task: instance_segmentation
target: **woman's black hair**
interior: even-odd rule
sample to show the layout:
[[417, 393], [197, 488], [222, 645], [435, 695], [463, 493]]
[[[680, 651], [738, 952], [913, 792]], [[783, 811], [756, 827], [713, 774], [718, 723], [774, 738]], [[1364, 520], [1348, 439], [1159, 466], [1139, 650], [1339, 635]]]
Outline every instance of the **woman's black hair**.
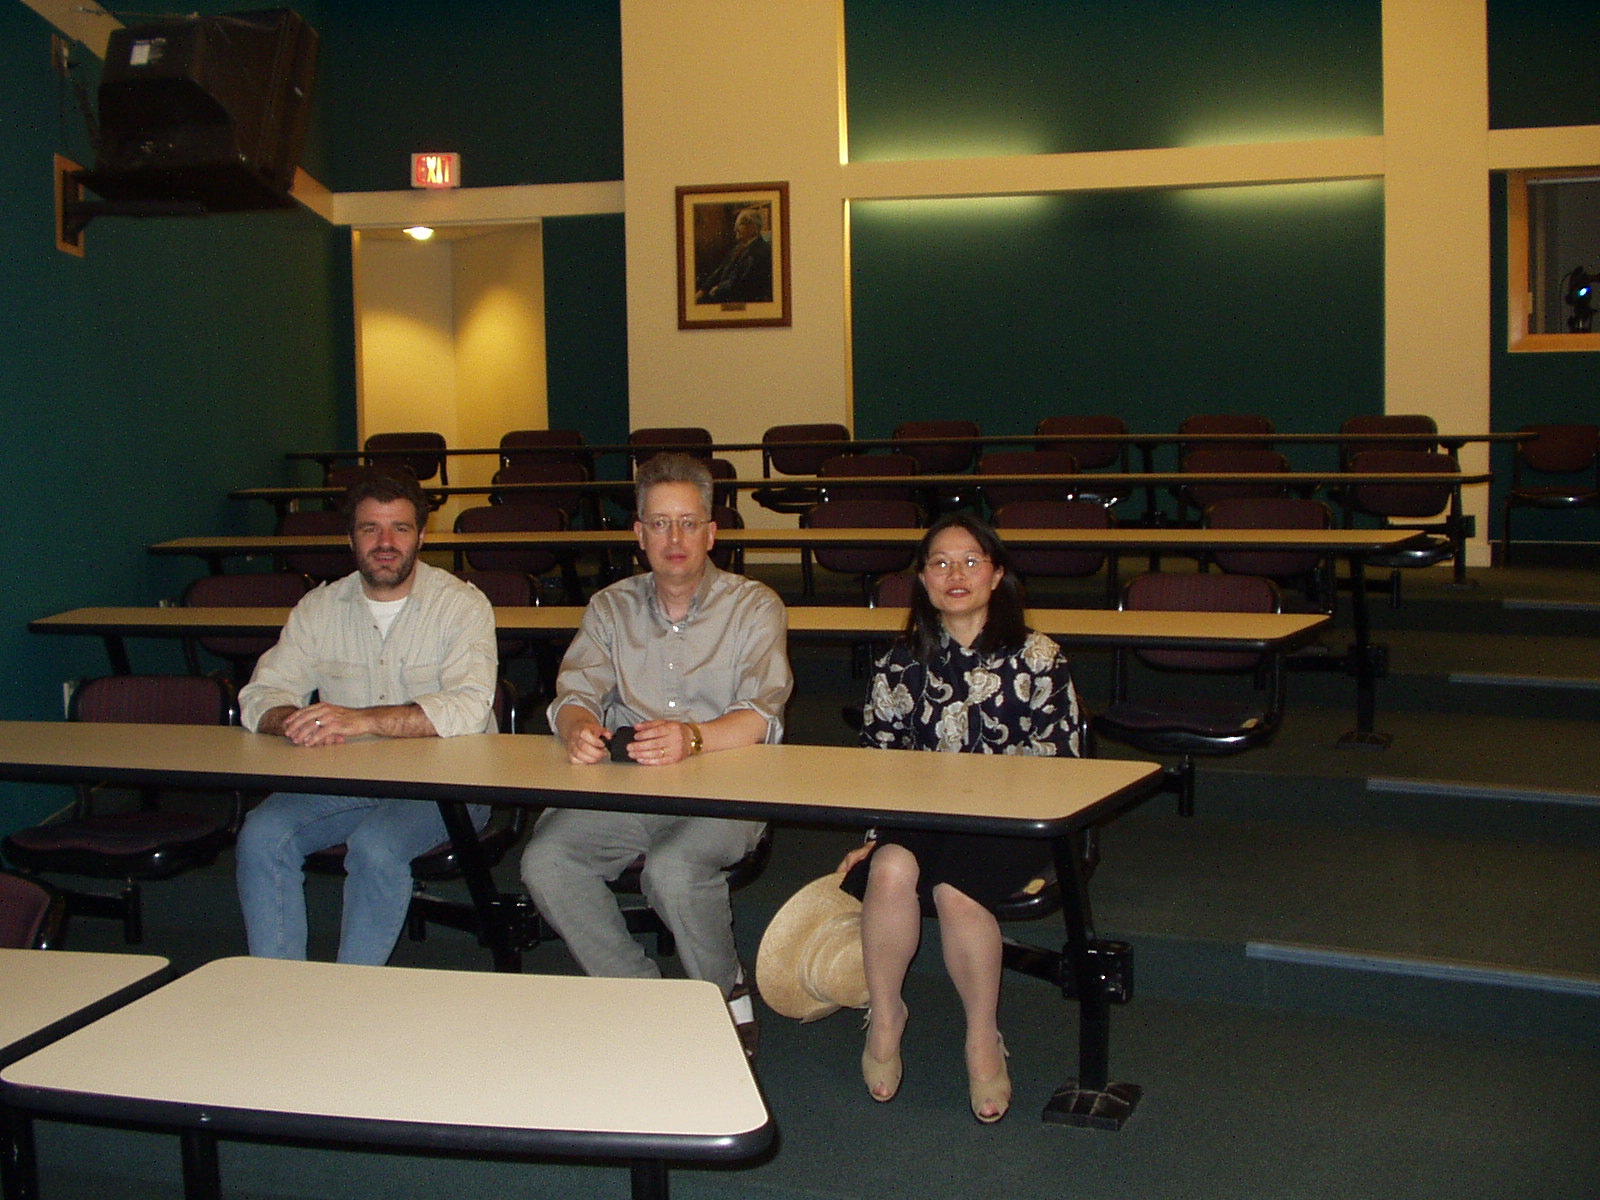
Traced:
[[1021, 648], [1028, 634], [1025, 618], [1026, 600], [1022, 582], [1011, 566], [1008, 551], [996, 532], [984, 521], [968, 513], [954, 512], [939, 518], [927, 531], [918, 546], [914, 560], [915, 579], [907, 624], [903, 636], [910, 645], [917, 660], [925, 663], [931, 661], [939, 649], [943, 628], [940, 615], [929, 597], [922, 575], [934, 540], [942, 532], [953, 527], [964, 529], [977, 541], [983, 553], [995, 567], [1004, 571], [990, 598], [985, 625], [973, 644], [973, 649], [982, 654], [1011, 653]]

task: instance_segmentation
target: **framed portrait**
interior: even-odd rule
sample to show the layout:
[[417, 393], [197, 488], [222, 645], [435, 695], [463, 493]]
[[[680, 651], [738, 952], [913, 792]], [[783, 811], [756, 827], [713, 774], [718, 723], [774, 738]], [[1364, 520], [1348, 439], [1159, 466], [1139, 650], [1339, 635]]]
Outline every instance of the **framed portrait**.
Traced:
[[787, 326], [791, 325], [788, 184], [782, 182], [684, 187], [676, 188], [678, 253], [678, 312], [680, 329], [702, 329]]

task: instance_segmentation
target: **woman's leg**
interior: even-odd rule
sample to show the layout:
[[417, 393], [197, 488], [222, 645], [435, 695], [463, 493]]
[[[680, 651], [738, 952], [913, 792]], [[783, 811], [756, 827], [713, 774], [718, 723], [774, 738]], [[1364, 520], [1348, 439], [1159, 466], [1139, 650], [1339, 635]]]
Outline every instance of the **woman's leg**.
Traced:
[[901, 993], [904, 979], [920, 941], [922, 915], [916, 887], [920, 872], [916, 858], [905, 848], [891, 843], [880, 845], [871, 856], [867, 886], [863, 895], [862, 945], [871, 1016], [866, 1049], [876, 1060], [887, 1061], [898, 1052], [907, 1016]]
[[986, 1079], [998, 1073], [1004, 1063], [997, 1020], [1002, 964], [1002, 937], [997, 920], [989, 910], [956, 889], [942, 883], [934, 888], [933, 896], [939, 919], [945, 965], [962, 1001], [966, 1017], [966, 1052], [969, 1071], [975, 1078]]

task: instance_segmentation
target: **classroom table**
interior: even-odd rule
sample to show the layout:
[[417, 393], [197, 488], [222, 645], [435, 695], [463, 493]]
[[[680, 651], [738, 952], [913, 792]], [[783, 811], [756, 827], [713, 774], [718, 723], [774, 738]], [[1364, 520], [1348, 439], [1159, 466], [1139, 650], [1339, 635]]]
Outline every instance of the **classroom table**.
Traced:
[[772, 1143], [776, 1132], [716, 985], [701, 981], [604, 979], [359, 966], [239, 957], [213, 961], [1, 1071], [6, 1099], [29, 1125], [32, 1115], [170, 1129], [181, 1137], [186, 1197], [220, 1197], [218, 1137], [274, 1138], [431, 1152], [600, 1158], [631, 1163], [634, 1200], [666, 1200], [669, 1161], [737, 1163], [760, 1153]]
[[[1194, 613], [1042, 608], [1028, 610], [1028, 625], [1068, 647], [1116, 647], [1289, 652], [1307, 643], [1330, 623], [1327, 614]], [[125, 639], [132, 637], [175, 638], [206, 636], [277, 636], [288, 616], [288, 608], [254, 607], [83, 607], [32, 620], [28, 628], [34, 633], [101, 637], [113, 671], [125, 674], [132, 670]], [[889, 640], [905, 627], [906, 608], [850, 606], [790, 606], [787, 611], [789, 638]], [[560, 641], [576, 632], [584, 610], [582, 606], [496, 607], [494, 613], [498, 637]]]
[[[503, 447], [449, 447], [440, 453], [456, 457], [515, 456], [529, 459], [542, 451], [635, 457], [643, 449], [707, 455], [764, 451], [774, 445], [784, 449], [818, 447], [837, 448], [838, 454], [903, 449], [929, 445], [970, 445], [978, 448], [1014, 445], [1070, 448], [1073, 443], [1108, 443], [1138, 448], [1148, 464], [1155, 449], [1161, 446], [1255, 443], [1325, 445], [1415, 445], [1426, 449], [1437, 445], [1452, 454], [1468, 443], [1512, 443], [1532, 436], [1524, 431], [1477, 433], [1390, 433], [1349, 434], [1332, 432], [1249, 434], [1232, 433], [1186, 434], [1173, 431], [1157, 433], [985, 434], [976, 436], [874, 437], [767, 443], [756, 441], [716, 441], [709, 443], [662, 443], [645, 447], [630, 443]], [[325, 471], [335, 463], [411, 457], [416, 451], [332, 450], [288, 452], [285, 460], [315, 462]]]
[[[1107, 570], [1115, 572], [1117, 556], [1128, 552], [1200, 554], [1218, 550], [1303, 550], [1342, 555], [1348, 563], [1354, 637], [1348, 668], [1356, 677], [1357, 715], [1356, 727], [1341, 737], [1339, 745], [1386, 748], [1392, 739], [1374, 728], [1377, 679], [1383, 669], [1381, 649], [1371, 644], [1364, 565], [1368, 556], [1399, 549], [1424, 536], [1410, 529], [1249, 530], [1131, 527], [1107, 529], [1007, 529], [1005, 542], [1012, 548], [1105, 550], [1112, 561]], [[442, 533], [428, 535], [425, 545], [435, 551], [542, 547], [548, 549], [594, 547], [627, 550], [638, 546], [634, 533], [620, 530], [568, 530], [552, 532]], [[718, 531], [721, 544], [751, 548], [886, 545], [914, 547], [926, 532], [918, 529], [747, 529]], [[332, 549], [348, 543], [335, 535], [278, 537], [269, 536], [182, 537], [150, 546], [151, 554], [199, 557], [218, 573], [227, 557], [277, 554], [287, 549]], [[1464, 559], [1457, 555], [1457, 572], [1464, 573]]]
[[1078, 1004], [1078, 1072], [1058, 1089], [1044, 1111], [1045, 1121], [1119, 1129], [1139, 1099], [1139, 1086], [1109, 1079], [1109, 1005], [1126, 997], [1128, 948], [1095, 937], [1087, 884], [1076, 843], [1084, 831], [1143, 801], [1162, 786], [1160, 765], [1144, 761], [885, 752], [873, 749], [795, 745], [756, 745], [693, 757], [664, 769], [616, 763], [574, 767], [554, 736], [480, 733], [449, 738], [360, 740], [311, 750], [235, 728], [133, 724], [0, 721], [0, 778], [31, 782], [147, 784], [264, 791], [284, 789], [435, 801], [462, 856], [466, 882], [499, 967], [518, 969], [519, 897], [499, 895], [481, 855], [464, 806], [475, 803], [574, 807], [963, 832], [1046, 839], [1052, 844], [1066, 930], [1057, 985]]
[[[0, 1068], [10, 1065], [159, 986], [170, 977], [170, 965], [165, 958], [139, 954], [84, 953], [58, 950], [31, 950], [0, 948]], [[7, 1098], [0, 1093], [0, 1119], [4, 1124], [4, 1138], [0, 1148], [0, 1175], [6, 1200], [33, 1200], [37, 1190], [31, 1185], [34, 1149], [29, 1127], [11, 1109]]]

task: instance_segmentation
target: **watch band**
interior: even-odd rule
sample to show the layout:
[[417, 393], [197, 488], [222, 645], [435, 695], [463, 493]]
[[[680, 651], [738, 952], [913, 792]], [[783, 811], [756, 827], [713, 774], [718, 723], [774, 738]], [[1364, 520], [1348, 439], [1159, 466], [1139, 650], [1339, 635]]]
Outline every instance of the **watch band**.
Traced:
[[690, 747], [689, 752], [691, 756], [701, 754], [703, 747], [703, 735], [698, 725], [694, 723], [686, 723], [690, 736]]

